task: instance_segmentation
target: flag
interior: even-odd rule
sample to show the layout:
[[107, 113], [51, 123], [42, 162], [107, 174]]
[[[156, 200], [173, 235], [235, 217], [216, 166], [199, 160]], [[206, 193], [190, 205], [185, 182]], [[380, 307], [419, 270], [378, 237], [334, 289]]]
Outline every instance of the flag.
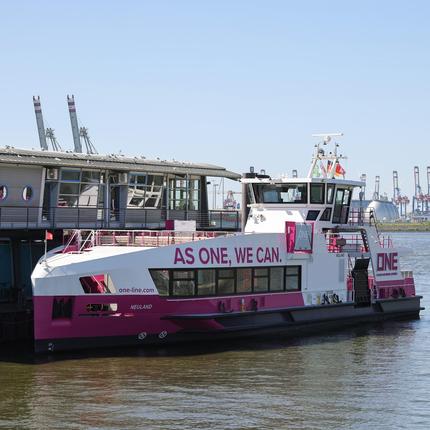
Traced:
[[340, 164], [339, 161], [336, 165], [335, 174], [336, 177], [341, 176], [344, 178], [345, 176], [346, 171], [344, 169]]
[[326, 178], [327, 176], [327, 171], [325, 167], [323, 162], [321, 160], [320, 162], [320, 169], [322, 173], [322, 177]]
[[312, 177], [314, 177], [319, 178], [321, 175], [320, 166], [319, 168], [318, 164], [315, 164], [315, 165], [312, 172]]
[[49, 232], [50, 231], [45, 231], [45, 240], [53, 240], [53, 233]]

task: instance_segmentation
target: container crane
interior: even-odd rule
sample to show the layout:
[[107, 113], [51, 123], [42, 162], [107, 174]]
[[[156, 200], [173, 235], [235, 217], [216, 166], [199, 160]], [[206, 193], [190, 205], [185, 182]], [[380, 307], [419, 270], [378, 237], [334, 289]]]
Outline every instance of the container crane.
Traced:
[[84, 127], [79, 127], [74, 96], [75, 95], [67, 95], [67, 99], [70, 118], [72, 130], [74, 145], [74, 151], [78, 153], [82, 153], [82, 148], [81, 137], [84, 142], [87, 154], [96, 154], [98, 153], [95, 147], [91, 141], [89, 137], [88, 128]]
[[380, 198], [380, 177], [378, 174], [375, 178], [375, 187], [373, 195], [373, 200], [379, 200]]
[[43, 116], [41, 107], [40, 96], [33, 96], [33, 101], [36, 118], [41, 149], [46, 151], [49, 150], [48, 145], [46, 139], [46, 134], [44, 126]]
[[44, 128], [44, 124], [42, 111], [41, 107], [40, 96], [33, 96], [33, 101], [37, 124], [41, 149], [45, 151], [49, 150], [47, 139], [48, 138], [52, 145], [53, 151], [63, 151], [58, 141], [55, 136], [54, 129], [50, 128]]
[[414, 170], [414, 190], [415, 190], [413, 198], [413, 213], [416, 214], [420, 215], [424, 211], [424, 207], [425, 197], [422, 192], [420, 181], [419, 167], [415, 165]]
[[397, 207], [399, 211], [399, 214], [402, 219], [406, 218], [407, 210], [407, 206], [410, 202], [408, 197], [406, 196], [402, 196], [400, 191], [398, 179], [398, 173], [397, 171], [393, 171], [393, 202]]

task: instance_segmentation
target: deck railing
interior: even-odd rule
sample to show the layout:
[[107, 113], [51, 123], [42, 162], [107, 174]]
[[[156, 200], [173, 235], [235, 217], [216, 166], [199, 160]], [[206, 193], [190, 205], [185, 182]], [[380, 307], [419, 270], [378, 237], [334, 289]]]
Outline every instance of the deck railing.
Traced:
[[0, 229], [63, 229], [67, 228], [106, 229], [164, 229], [166, 221], [171, 219], [180, 220], [195, 220], [197, 228], [203, 230], [239, 230], [241, 225], [241, 216], [240, 211], [220, 210], [211, 210], [205, 213], [198, 211], [134, 208], [113, 210], [88, 206], [82, 207], [52, 207], [48, 208], [36, 206], [14, 206], [0, 205]]
[[143, 230], [75, 230], [70, 234], [65, 236], [63, 253], [79, 253], [94, 246], [125, 246], [148, 247], [157, 247], [182, 244], [202, 240], [211, 239], [223, 236], [230, 236], [236, 234], [231, 232], [212, 231], [197, 231], [193, 232], [171, 231], [167, 230], [163, 231]]

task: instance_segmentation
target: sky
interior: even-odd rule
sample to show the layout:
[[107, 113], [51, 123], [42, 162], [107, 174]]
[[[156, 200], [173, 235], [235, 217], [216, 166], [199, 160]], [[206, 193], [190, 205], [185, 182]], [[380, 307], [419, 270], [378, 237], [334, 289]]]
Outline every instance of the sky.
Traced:
[[66, 101], [66, 94], [74, 94], [80, 123], [88, 128], [92, 141], [100, 153], [119, 153], [215, 164], [243, 173], [252, 165], [275, 176], [296, 170], [306, 175], [315, 141], [311, 133], [342, 132], [341, 151], [349, 157], [344, 164], [348, 178], [356, 179], [364, 172], [368, 178], [368, 190], [373, 191], [375, 175], [381, 175], [381, 190], [392, 196], [392, 170], [399, 171], [401, 193], [411, 195], [413, 191], [413, 166], [420, 166], [422, 186], [426, 188], [425, 168], [430, 164], [430, 3], [425, 1], [278, 1], [274, 0], [138, 1], [19, 1], [0, 0], [0, 146], [9, 145], [22, 148], [39, 148], [39, 143], [32, 102], [32, 95], [40, 95], [46, 126], [54, 128], [62, 148], [73, 149], [73, 143]]

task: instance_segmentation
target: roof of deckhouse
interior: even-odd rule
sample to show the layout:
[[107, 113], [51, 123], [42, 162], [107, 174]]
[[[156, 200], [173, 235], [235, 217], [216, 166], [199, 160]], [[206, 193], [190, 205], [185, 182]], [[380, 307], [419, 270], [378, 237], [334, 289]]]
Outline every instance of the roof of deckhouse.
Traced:
[[241, 175], [227, 170], [223, 167], [209, 164], [198, 164], [186, 162], [158, 160], [149, 160], [142, 157], [136, 157], [132, 158], [121, 155], [113, 154], [109, 155], [89, 154], [70, 152], [57, 152], [34, 150], [19, 149], [11, 147], [4, 147], [0, 149], [0, 164], [29, 165], [49, 167], [60, 167], [81, 168], [104, 169], [119, 171], [126, 171], [152, 173], [186, 174], [219, 177], [223, 177], [236, 180], [240, 179]]

